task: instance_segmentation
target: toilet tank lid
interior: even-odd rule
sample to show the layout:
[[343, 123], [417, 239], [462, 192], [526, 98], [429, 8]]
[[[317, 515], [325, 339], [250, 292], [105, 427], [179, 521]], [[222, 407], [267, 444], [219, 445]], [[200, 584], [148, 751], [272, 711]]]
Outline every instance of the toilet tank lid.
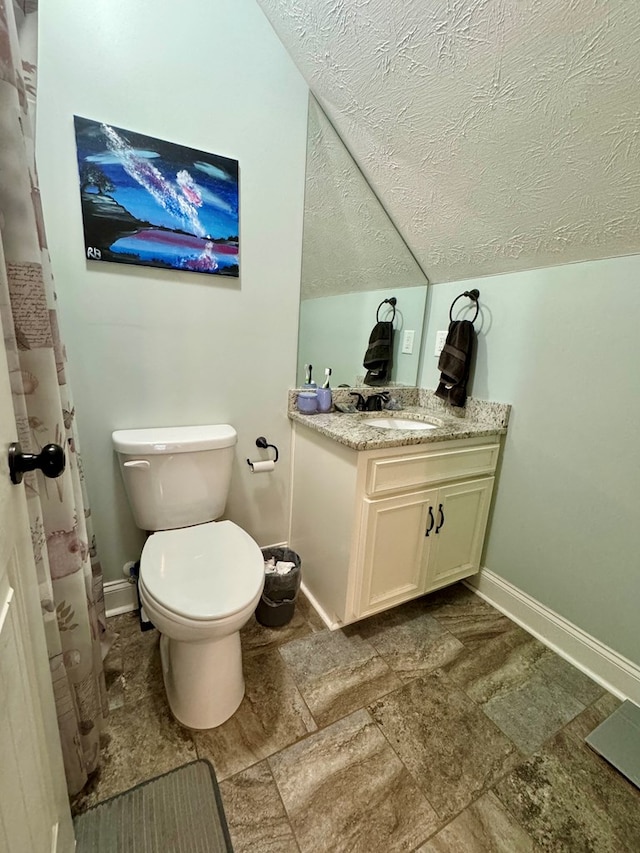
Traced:
[[138, 454], [145, 455], [190, 452], [228, 447], [237, 444], [237, 433], [233, 426], [226, 424], [209, 425], [116, 430], [111, 435], [116, 452], [127, 454]]

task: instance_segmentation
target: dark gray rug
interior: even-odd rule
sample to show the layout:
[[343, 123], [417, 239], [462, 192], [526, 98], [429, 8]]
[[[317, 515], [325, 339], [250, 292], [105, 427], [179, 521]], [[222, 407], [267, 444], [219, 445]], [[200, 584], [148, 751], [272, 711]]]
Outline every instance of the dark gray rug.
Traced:
[[75, 818], [76, 853], [233, 853], [218, 787], [212, 766], [206, 760], [198, 760], [142, 784], [97, 805]]

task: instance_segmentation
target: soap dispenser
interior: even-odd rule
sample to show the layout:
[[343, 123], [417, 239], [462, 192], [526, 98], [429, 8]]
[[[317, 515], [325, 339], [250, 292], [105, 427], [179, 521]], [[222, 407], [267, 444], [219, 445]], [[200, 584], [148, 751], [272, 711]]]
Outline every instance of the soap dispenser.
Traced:
[[317, 389], [318, 407], [318, 412], [326, 413], [330, 411], [332, 407], [332, 392], [330, 386], [330, 377], [332, 372], [331, 368], [325, 368], [325, 380], [322, 387]]

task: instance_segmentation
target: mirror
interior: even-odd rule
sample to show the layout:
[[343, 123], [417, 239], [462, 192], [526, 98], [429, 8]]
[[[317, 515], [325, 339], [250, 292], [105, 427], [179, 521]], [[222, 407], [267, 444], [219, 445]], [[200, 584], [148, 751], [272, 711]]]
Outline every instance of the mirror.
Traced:
[[[297, 378], [298, 386], [304, 382], [304, 364], [313, 364], [315, 381], [321, 386], [326, 366], [332, 368], [331, 385], [362, 385], [365, 373], [363, 360], [378, 307], [386, 299], [397, 298], [391, 378], [393, 384], [416, 385], [428, 280], [317, 101], [310, 95], [309, 109]], [[405, 331], [414, 331], [412, 353], [402, 352]], [[392, 320], [393, 309], [386, 303], [379, 310], [379, 320]]]

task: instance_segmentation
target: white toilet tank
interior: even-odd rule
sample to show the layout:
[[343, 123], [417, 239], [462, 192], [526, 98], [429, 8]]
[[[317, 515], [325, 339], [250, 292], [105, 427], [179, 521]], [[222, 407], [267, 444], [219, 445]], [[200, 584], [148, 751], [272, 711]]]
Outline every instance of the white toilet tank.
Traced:
[[137, 527], [149, 531], [169, 530], [208, 522], [220, 517], [224, 511], [229, 489], [237, 434], [234, 428], [227, 424], [118, 430], [112, 433], [113, 444], [118, 454], [125, 487]]

